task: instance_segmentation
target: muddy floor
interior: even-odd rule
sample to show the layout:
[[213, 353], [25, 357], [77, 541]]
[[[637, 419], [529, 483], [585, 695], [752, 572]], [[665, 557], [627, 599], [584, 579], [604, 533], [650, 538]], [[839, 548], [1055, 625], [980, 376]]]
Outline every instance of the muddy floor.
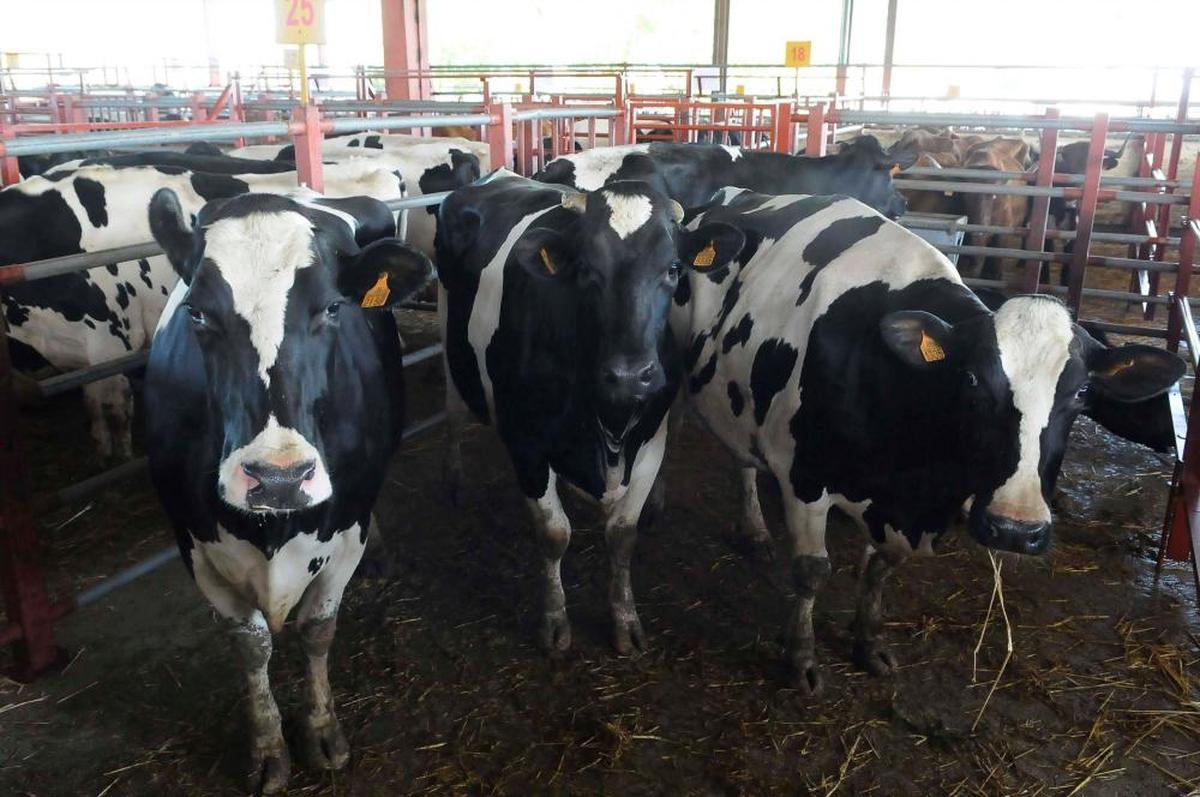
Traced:
[[[351, 584], [331, 660], [331, 680], [353, 754], [347, 769], [330, 775], [294, 762], [292, 795], [470, 794], [854, 794], [1117, 795], [1188, 794], [1200, 789], [1200, 616], [1187, 567], [1172, 564], [1156, 583], [1153, 564], [1170, 470], [1170, 461], [1112, 437], [1084, 418], [1076, 427], [1057, 502], [1057, 544], [1043, 560], [1004, 564], [1003, 595], [1012, 630], [1013, 656], [988, 699], [1005, 655], [1004, 620], [995, 612], [974, 662], [994, 577], [989, 559], [962, 534], [952, 534], [938, 556], [899, 568], [885, 596], [890, 638], [902, 667], [894, 677], [869, 678], [851, 665], [849, 626], [862, 541], [846, 519], [835, 516], [830, 527], [834, 575], [817, 603], [816, 628], [827, 683], [821, 696], [807, 700], [786, 685], [777, 638], [790, 598], [783, 557], [767, 565], [742, 555], [729, 542], [737, 510], [736, 469], [722, 448], [691, 422], [669, 451], [667, 516], [639, 540], [633, 579], [651, 649], [639, 658], [618, 657], [609, 642], [603, 524], [593, 509], [568, 499], [576, 531], [562, 569], [576, 641], [567, 656], [549, 660], [535, 645], [539, 582], [531, 531], [507, 461], [491, 430], [472, 426], [464, 449], [471, 485], [460, 509], [447, 506], [440, 487], [440, 432], [410, 441], [395, 460], [378, 510], [395, 566], [391, 578]], [[29, 686], [0, 680], [0, 795], [242, 795], [248, 738], [242, 681], [226, 639], [181, 566], [173, 563], [58, 625], [69, 665]], [[162, 515], [143, 480], [133, 479], [84, 505], [64, 508], [38, 520], [55, 591], [77, 590], [170, 544]], [[64, 396], [27, 414], [38, 483], [57, 486], [95, 470], [77, 396]], [[272, 675], [289, 736], [300, 704], [303, 661], [294, 633], [278, 639]], [[434, 364], [409, 372], [414, 421], [436, 408], [441, 384]], [[772, 486], [764, 484], [765, 509], [782, 552], [782, 517]], [[428, 320], [408, 321], [410, 344], [429, 339]]]

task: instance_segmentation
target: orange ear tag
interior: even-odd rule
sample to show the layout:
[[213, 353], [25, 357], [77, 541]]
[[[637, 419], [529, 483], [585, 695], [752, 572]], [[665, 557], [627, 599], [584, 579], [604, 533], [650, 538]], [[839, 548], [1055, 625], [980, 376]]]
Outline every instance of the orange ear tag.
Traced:
[[893, 176], [897, 175], [901, 170], [901, 166], [897, 163], [893, 163], [890, 169], [890, 175]]
[[553, 261], [548, 252], [544, 247], [539, 250], [539, 255], [547, 272], [552, 275], [557, 274], [557, 269], [553, 262]]
[[1134, 359], [1129, 360], [1124, 362], [1118, 363], [1104, 373], [1108, 376], [1114, 376], [1125, 370], [1126, 370], [1134, 366]]
[[946, 356], [941, 346], [931, 337], [922, 330], [922, 333], [919, 347], [923, 360], [928, 363], [945, 360]]
[[716, 255], [715, 242], [710, 242], [706, 247], [698, 252], [694, 257], [692, 265], [696, 267], [705, 268], [710, 267], [715, 260]]
[[385, 272], [380, 274], [376, 283], [365, 293], [360, 306], [367, 309], [377, 308], [385, 305], [390, 295], [390, 289], [388, 285], [388, 274]]

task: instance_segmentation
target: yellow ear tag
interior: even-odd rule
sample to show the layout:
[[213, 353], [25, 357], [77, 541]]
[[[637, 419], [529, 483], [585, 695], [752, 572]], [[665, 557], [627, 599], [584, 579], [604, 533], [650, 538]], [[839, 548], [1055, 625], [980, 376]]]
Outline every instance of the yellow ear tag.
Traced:
[[557, 269], [546, 248], [541, 248], [539, 251], [539, 255], [547, 272], [552, 275], [557, 274]]
[[715, 242], [710, 242], [707, 246], [696, 254], [693, 260], [693, 266], [704, 268], [711, 266], [715, 260], [716, 255]]
[[897, 163], [893, 163], [890, 169], [890, 175], [893, 176], [897, 175], [901, 170], [901, 166]]
[[388, 274], [385, 272], [380, 274], [376, 282], [365, 294], [361, 303], [361, 307], [369, 309], [383, 306], [387, 301], [390, 294], [390, 290], [388, 284]]
[[944, 360], [946, 356], [944, 351], [940, 345], [931, 337], [922, 331], [921, 339], [919, 348], [925, 362], [929, 363]]

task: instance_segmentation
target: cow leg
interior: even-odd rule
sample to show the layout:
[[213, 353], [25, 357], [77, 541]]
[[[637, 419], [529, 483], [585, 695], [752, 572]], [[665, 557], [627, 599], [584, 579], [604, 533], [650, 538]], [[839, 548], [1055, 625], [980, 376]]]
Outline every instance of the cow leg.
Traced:
[[[444, 353], [443, 358], [445, 389], [446, 415], [446, 446], [443, 464], [443, 481], [447, 497], [451, 505], [458, 506], [460, 502], [463, 476], [461, 453], [461, 445], [463, 434], [469, 411], [457, 389], [453, 380], [447, 358]], [[446, 323], [445, 316], [448, 300], [443, 287], [439, 286], [438, 295], [439, 320], [443, 343], [446, 339]]]
[[736, 536], [739, 546], [743, 547], [752, 558], [765, 562], [773, 561], [775, 557], [774, 543], [768, 530], [762, 511], [757, 484], [758, 468], [750, 467], [740, 469], [742, 492], [742, 510], [736, 531]]
[[[638, 530], [644, 531], [652, 527], [655, 521], [662, 516], [665, 505], [666, 490], [665, 483], [665, 474], [660, 467], [655, 477], [653, 486], [646, 500], [638, 521]], [[667, 438], [677, 437], [685, 415], [686, 405], [682, 390], [680, 391], [666, 419]]]
[[894, 671], [897, 665], [895, 658], [880, 637], [883, 627], [881, 605], [883, 584], [902, 557], [886, 548], [874, 549], [869, 548], [864, 566], [861, 573], [861, 589], [858, 601], [855, 620], [852, 629], [854, 635], [853, 656], [855, 663], [870, 674], [878, 676], [886, 675]]
[[543, 615], [539, 637], [542, 647], [549, 652], [559, 652], [567, 650], [571, 643], [571, 634], [561, 577], [561, 561], [570, 541], [571, 527], [557, 492], [557, 475], [550, 469], [545, 493], [539, 498], [527, 498], [533, 518], [543, 559], [544, 576]]
[[358, 525], [340, 533], [340, 546], [306, 590], [297, 612], [297, 622], [304, 650], [308, 660], [306, 687], [306, 709], [303, 717], [304, 745], [307, 759], [315, 767], [327, 770], [341, 769], [349, 760], [349, 746], [336, 715], [328, 677], [328, 653], [335, 634], [338, 608], [345, 588], [365, 551]]
[[133, 412], [133, 402], [132, 389], [128, 379], [121, 374], [104, 381], [109, 383], [104, 408], [105, 416], [110, 430], [114, 453], [120, 458], [126, 460], [133, 458], [131, 429]]
[[665, 446], [669, 421], [664, 417], [654, 437], [639, 449], [631, 470], [628, 488], [613, 505], [609, 513], [605, 533], [610, 559], [610, 578], [609, 597], [614, 626], [614, 644], [619, 653], [625, 654], [646, 649], [645, 635], [638, 615], [632, 587], [630, 570], [632, 555], [636, 544], [638, 520], [660, 473]]
[[105, 397], [107, 392], [104, 384], [108, 379], [83, 385], [83, 394], [85, 409], [90, 422], [91, 432], [97, 453], [102, 460], [110, 460], [113, 453], [113, 443], [111, 431], [105, 411], [106, 405]]
[[[815, 637], [812, 620], [815, 597], [832, 571], [825, 544], [826, 518], [829, 506], [827, 497], [811, 503], [804, 503], [794, 496], [787, 495], [784, 502], [787, 525], [791, 540], [793, 586], [796, 593], [796, 603], [785, 631], [785, 658], [792, 671], [794, 686], [804, 694], [813, 694], [820, 690], [822, 683], [815, 655]], [[781, 480], [781, 484], [788, 484], [787, 480]]]
[[272, 694], [269, 679], [268, 667], [273, 648], [272, 636], [265, 619], [260, 611], [254, 609], [245, 620], [232, 622], [230, 626], [231, 637], [245, 669], [248, 684], [249, 710], [252, 737], [251, 754], [251, 765], [248, 775], [249, 785], [257, 793], [269, 794], [279, 792], [285, 787], [290, 775], [290, 757], [283, 737], [279, 710]]
[[382, 534], [374, 512], [370, 516], [369, 529], [362, 561], [359, 568], [360, 577], [371, 579], [386, 579], [390, 577], [392, 570], [391, 553], [388, 545]]

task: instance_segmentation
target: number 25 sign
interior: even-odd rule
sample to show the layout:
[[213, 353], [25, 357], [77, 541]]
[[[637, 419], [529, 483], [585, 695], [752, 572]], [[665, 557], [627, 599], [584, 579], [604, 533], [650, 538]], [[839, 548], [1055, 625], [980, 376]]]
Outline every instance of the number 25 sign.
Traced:
[[320, 44], [325, 42], [324, 18], [324, 0], [275, 0], [276, 22], [276, 42], [282, 44]]

